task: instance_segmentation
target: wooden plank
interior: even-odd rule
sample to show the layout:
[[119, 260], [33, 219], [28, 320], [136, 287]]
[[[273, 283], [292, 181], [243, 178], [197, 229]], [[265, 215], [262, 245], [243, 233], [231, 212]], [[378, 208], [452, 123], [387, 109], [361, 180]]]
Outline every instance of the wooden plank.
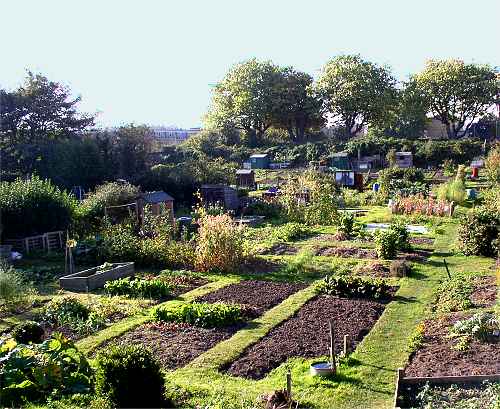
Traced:
[[487, 381], [500, 381], [500, 374], [494, 374], [490, 375], [480, 375], [458, 376], [452, 376], [430, 377], [405, 377], [400, 379], [400, 383], [405, 384], [412, 384], [425, 383], [427, 382], [431, 384], [454, 383], [473, 383]]

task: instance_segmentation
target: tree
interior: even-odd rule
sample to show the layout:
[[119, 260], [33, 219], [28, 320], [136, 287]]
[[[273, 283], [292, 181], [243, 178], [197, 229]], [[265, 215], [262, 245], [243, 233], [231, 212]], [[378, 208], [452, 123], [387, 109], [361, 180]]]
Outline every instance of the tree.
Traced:
[[269, 61], [259, 62], [255, 58], [233, 66], [223, 80], [216, 85], [214, 89], [211, 107], [207, 116], [207, 122], [208, 128], [222, 129], [227, 128], [236, 128], [246, 132], [252, 146], [256, 144], [257, 138], [261, 137], [273, 123], [275, 110], [278, 99], [278, 88], [281, 78], [278, 67]]
[[324, 122], [321, 110], [321, 101], [313, 94], [312, 89], [313, 78], [309, 74], [297, 71], [290, 67], [286, 67], [281, 70], [281, 81], [278, 89], [279, 103], [275, 108], [275, 126], [288, 132], [290, 139], [297, 141], [303, 140], [307, 129], [314, 128], [318, 128], [322, 126]]
[[415, 87], [426, 100], [431, 114], [445, 125], [449, 138], [456, 138], [461, 132], [465, 133], [476, 119], [485, 114], [487, 109], [497, 100], [500, 93], [500, 82], [493, 68], [488, 65], [467, 64], [460, 60], [452, 59], [448, 60], [431, 60], [427, 62], [423, 71], [415, 75], [410, 79]]
[[395, 92], [395, 81], [389, 69], [364, 60], [358, 55], [342, 55], [334, 58], [325, 65], [316, 84], [316, 90], [322, 99], [324, 108], [329, 116], [329, 120], [335, 124], [344, 128], [345, 135], [349, 138], [360, 132], [365, 125], [381, 123], [386, 119], [389, 108], [394, 104]]

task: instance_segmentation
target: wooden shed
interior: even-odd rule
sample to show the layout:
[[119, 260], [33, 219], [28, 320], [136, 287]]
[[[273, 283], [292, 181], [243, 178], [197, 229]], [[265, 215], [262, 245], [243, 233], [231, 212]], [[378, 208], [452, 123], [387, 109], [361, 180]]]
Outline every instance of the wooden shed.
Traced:
[[236, 190], [228, 186], [224, 185], [212, 185], [206, 184], [201, 186], [201, 194], [202, 200], [205, 205], [212, 204], [218, 204], [222, 205], [225, 209], [232, 210], [238, 209], [239, 205], [239, 200], [238, 195]]
[[251, 169], [269, 169], [270, 159], [268, 154], [254, 154], [250, 156], [250, 161]]
[[396, 163], [397, 167], [402, 168], [408, 168], [413, 167], [413, 156], [411, 152], [397, 152], [395, 153], [396, 159]]
[[256, 188], [255, 187], [255, 174], [253, 170], [249, 169], [240, 169], [236, 171], [236, 178], [237, 186], [240, 187], [252, 189]]
[[330, 166], [334, 168], [341, 169], [351, 169], [351, 164], [349, 158], [349, 156], [347, 152], [339, 152], [331, 155], [330, 160]]
[[138, 214], [142, 216], [144, 211], [144, 206], [148, 205], [151, 209], [152, 214], [156, 215], [160, 215], [165, 211], [169, 211], [171, 215], [172, 219], [174, 219], [174, 199], [170, 195], [163, 191], [156, 191], [152, 192], [147, 192], [142, 194], [136, 199]]

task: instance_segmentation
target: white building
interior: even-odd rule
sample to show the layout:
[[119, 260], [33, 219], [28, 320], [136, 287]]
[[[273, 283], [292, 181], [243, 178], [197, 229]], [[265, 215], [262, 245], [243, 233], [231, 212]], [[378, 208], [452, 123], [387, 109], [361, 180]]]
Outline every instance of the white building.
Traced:
[[163, 145], [177, 145], [187, 140], [191, 136], [199, 132], [202, 128], [195, 128], [183, 129], [171, 127], [151, 127], [152, 135], [156, 141]]

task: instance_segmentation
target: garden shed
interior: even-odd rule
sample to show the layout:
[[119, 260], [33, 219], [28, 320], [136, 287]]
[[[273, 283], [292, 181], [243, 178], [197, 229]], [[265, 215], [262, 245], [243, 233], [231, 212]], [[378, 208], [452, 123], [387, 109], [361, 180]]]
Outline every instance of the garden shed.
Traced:
[[139, 215], [143, 215], [144, 209], [146, 205], [150, 206], [151, 210], [154, 215], [158, 215], [168, 210], [171, 214], [172, 220], [174, 217], [174, 199], [170, 195], [163, 191], [155, 191], [153, 192], [147, 192], [140, 195], [137, 199], [137, 207]]
[[218, 204], [222, 205], [225, 209], [232, 210], [238, 209], [239, 205], [239, 200], [238, 195], [236, 190], [228, 186], [224, 185], [212, 185], [206, 184], [201, 186], [201, 194], [204, 205], [213, 204]]
[[268, 154], [254, 154], [250, 156], [250, 161], [251, 169], [269, 169], [270, 159]]
[[331, 159], [330, 162], [331, 167], [339, 169], [351, 169], [351, 166], [348, 153], [346, 152], [338, 152], [340, 153], [335, 153], [331, 155]]
[[413, 156], [411, 152], [397, 152], [395, 153], [396, 159], [396, 163], [397, 167], [402, 168], [408, 168], [413, 167]]
[[237, 185], [238, 187], [249, 188], [253, 189], [255, 186], [255, 174], [253, 170], [249, 169], [240, 169], [236, 171], [236, 179]]

